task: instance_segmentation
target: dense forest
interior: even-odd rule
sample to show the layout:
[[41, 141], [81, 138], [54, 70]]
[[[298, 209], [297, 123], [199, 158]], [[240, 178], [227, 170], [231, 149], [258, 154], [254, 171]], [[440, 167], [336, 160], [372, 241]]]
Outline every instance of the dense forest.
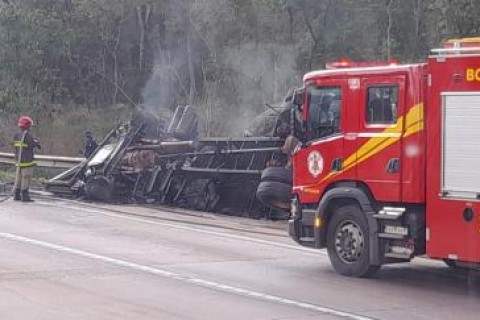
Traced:
[[273, 104], [280, 101], [289, 89], [300, 84], [302, 74], [310, 70], [323, 68], [325, 62], [345, 57], [355, 60], [386, 60], [394, 58], [401, 62], [423, 61], [431, 48], [448, 38], [479, 35], [480, 1], [471, 0], [150, 0], [0, 0], [0, 148], [6, 149], [18, 114], [25, 113], [32, 115], [38, 122], [37, 133], [46, 144], [45, 153], [73, 154], [81, 147], [81, 134], [88, 126], [98, 135], [130, 112], [134, 105], [141, 105], [162, 117], [169, 117], [175, 106], [181, 104], [195, 104], [201, 113], [203, 135], [226, 135], [241, 131], [253, 117], [265, 110], [264, 103]]

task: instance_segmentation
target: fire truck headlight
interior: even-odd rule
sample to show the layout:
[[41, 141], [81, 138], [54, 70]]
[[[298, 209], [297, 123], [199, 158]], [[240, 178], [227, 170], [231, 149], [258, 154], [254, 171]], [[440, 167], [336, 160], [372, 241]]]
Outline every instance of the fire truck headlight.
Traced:
[[314, 225], [316, 229], [318, 229], [322, 228], [323, 224], [323, 219], [321, 217], [317, 216], [316, 216], [314, 221]]

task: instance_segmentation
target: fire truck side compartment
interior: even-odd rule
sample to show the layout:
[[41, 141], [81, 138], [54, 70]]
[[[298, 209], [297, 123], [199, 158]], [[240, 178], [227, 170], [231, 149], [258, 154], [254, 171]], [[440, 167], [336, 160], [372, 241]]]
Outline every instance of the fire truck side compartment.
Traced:
[[480, 167], [478, 163], [480, 156], [480, 83], [479, 79], [470, 76], [471, 72], [480, 68], [480, 55], [478, 51], [470, 54], [454, 53], [443, 55], [432, 55], [428, 61], [428, 72], [431, 78], [431, 85], [427, 88], [428, 108], [426, 113], [427, 149], [427, 202], [427, 254], [434, 258], [447, 259], [458, 261], [480, 263], [480, 204], [478, 196], [480, 192]]

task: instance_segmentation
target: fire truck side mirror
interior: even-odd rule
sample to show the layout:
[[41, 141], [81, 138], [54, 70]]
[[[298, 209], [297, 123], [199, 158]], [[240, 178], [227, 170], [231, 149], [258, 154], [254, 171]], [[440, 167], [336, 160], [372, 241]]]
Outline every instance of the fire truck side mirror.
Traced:
[[300, 111], [302, 107], [304, 102], [304, 100], [305, 90], [302, 88], [294, 91], [293, 98], [293, 105], [294, 105], [299, 108]]

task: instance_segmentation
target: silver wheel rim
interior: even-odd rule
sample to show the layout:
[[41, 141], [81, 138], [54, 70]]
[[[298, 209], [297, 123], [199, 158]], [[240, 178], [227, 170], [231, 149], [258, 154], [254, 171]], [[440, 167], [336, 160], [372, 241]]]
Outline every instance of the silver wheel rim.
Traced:
[[364, 240], [364, 235], [361, 229], [357, 223], [353, 221], [349, 220], [344, 222], [338, 226], [335, 235], [335, 248], [337, 255], [342, 262], [349, 264], [357, 262], [361, 257], [363, 253], [365, 241]]

